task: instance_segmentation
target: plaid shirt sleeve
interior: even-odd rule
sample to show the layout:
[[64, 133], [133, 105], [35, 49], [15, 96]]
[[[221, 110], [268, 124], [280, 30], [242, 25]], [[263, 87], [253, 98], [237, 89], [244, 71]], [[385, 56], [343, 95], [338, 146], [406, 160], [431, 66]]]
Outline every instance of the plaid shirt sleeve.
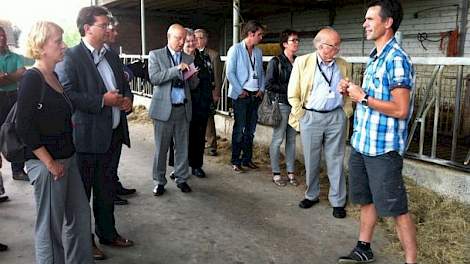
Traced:
[[410, 60], [402, 53], [396, 52], [393, 57], [394, 58], [387, 63], [387, 72], [389, 75], [390, 84], [389, 82], [389, 89], [392, 90], [397, 87], [407, 88], [411, 90], [413, 85], [413, 67]]

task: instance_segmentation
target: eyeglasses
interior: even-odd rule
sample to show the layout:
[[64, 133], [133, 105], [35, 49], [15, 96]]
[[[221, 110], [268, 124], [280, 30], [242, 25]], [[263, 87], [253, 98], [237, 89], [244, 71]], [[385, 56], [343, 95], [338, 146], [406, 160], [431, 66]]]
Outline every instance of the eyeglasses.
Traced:
[[90, 26], [95, 26], [100, 28], [104, 30], [108, 29], [112, 29], [112, 25], [110, 24], [94, 24]]
[[294, 39], [288, 39], [288, 41], [295, 42], [295, 43], [299, 43], [300, 41], [300, 39], [296, 38]]
[[339, 51], [340, 49], [340, 47], [335, 45], [330, 44], [323, 42], [320, 43], [329, 47]]

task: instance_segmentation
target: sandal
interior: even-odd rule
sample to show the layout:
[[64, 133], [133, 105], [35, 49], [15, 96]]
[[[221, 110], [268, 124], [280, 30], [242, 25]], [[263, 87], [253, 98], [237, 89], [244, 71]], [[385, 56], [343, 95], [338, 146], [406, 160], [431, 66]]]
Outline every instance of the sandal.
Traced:
[[280, 174], [273, 174], [273, 178], [272, 180], [277, 186], [282, 187], [286, 186], [286, 183], [282, 178]]
[[288, 175], [289, 183], [294, 186], [298, 186], [298, 182], [297, 181], [294, 173], [288, 173]]

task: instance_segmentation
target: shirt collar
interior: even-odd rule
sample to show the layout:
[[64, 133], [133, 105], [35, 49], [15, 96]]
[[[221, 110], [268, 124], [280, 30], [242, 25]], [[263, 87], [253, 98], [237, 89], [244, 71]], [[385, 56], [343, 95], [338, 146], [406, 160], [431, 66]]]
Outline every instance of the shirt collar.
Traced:
[[0, 56], [2, 56], [6, 57], [12, 54], [12, 52], [7, 48], [4, 54], [0, 54]]
[[97, 56], [103, 56], [105, 54], [106, 50], [106, 46], [103, 45], [103, 46], [99, 51], [92, 46], [85, 38], [82, 38], [82, 40], [85, 46], [90, 52], [91, 54], [95, 54]]
[[174, 51], [171, 47], [167, 45], [167, 47], [173, 57], [174, 56], [176, 52], [176, 54], [181, 54], [181, 51], [179, 52]]
[[329, 63], [325, 63], [319, 55], [317, 53], [317, 58], [319, 62], [319, 65], [324, 65], [322, 66], [330, 67], [335, 63], [335, 59], [334, 59], [330, 62]]
[[380, 57], [384, 54], [387, 54], [388, 52], [396, 42], [395, 37], [392, 37], [385, 45], [380, 54], [377, 54], [377, 49], [376, 47], [370, 52], [369, 57], [374, 60], [375, 60]]

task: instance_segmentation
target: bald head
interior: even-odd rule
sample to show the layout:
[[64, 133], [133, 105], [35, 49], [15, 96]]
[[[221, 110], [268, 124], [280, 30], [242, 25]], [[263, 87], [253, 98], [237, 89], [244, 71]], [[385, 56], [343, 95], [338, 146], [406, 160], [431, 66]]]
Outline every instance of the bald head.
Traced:
[[167, 31], [168, 45], [171, 49], [178, 52], [182, 50], [186, 36], [186, 31], [184, 27], [182, 25], [178, 24], [172, 24]]
[[316, 49], [318, 54], [322, 59], [323, 61], [328, 62], [332, 61], [338, 53], [340, 49], [341, 39], [339, 33], [331, 27], [326, 27], [319, 31], [315, 37], [313, 41], [314, 46]]
[[318, 46], [322, 43], [340, 43], [341, 41], [340, 35], [337, 31], [330, 27], [327, 27], [320, 30], [315, 37], [313, 41], [314, 42], [314, 46], [317, 50], [319, 48]]

